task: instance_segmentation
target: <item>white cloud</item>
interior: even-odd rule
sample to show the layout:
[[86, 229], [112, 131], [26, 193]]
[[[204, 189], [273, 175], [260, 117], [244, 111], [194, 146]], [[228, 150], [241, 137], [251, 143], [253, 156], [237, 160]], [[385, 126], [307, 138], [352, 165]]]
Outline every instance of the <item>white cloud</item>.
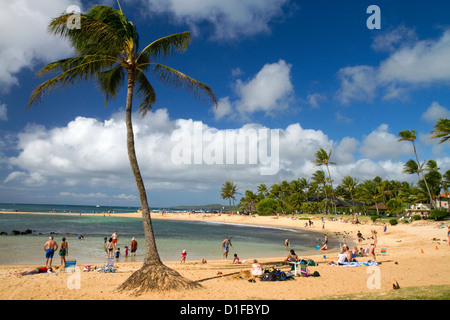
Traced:
[[[379, 94], [385, 99], [404, 98], [407, 91], [418, 86], [429, 85], [437, 82], [450, 84], [450, 29], [445, 31], [439, 39], [435, 40], [410, 41], [406, 44], [399, 45], [399, 48], [393, 51], [388, 58], [380, 62], [379, 66], [370, 66], [366, 65], [352, 66], [345, 67], [339, 70], [337, 74], [341, 87], [338, 91], [337, 97], [343, 104], [347, 104], [353, 101], [371, 101]], [[389, 45], [390, 47], [394, 41], [401, 41], [393, 39]]]
[[[401, 174], [403, 162], [395, 159], [404, 154], [411, 154], [411, 147], [407, 142], [399, 143], [394, 135], [389, 133], [387, 125], [381, 125], [365, 137], [362, 143], [353, 137], [345, 137], [339, 141], [333, 141], [322, 131], [303, 128], [298, 122], [279, 129], [278, 140], [267, 147], [260, 132], [268, 132], [272, 135], [275, 129], [249, 123], [237, 129], [218, 129], [190, 119], [170, 119], [166, 109], [158, 109], [148, 113], [146, 117], [134, 117], [136, 151], [140, 167], [147, 189], [153, 191], [164, 190], [168, 192], [206, 192], [221, 185], [227, 180], [232, 180], [242, 188], [253, 188], [260, 183], [272, 184], [301, 177], [309, 178], [318, 168], [312, 162], [317, 149], [333, 150], [331, 160], [338, 164], [330, 168], [333, 179], [338, 184], [347, 174], [362, 180], [379, 176], [390, 179], [406, 180], [412, 178]], [[3, 181], [4, 188], [55, 187], [63, 190], [60, 196], [84, 199], [103, 198], [113, 200], [135, 201], [138, 197], [132, 192], [136, 187], [130, 170], [126, 146], [126, 131], [123, 113], [116, 113], [109, 120], [101, 121], [90, 118], [78, 117], [65, 126], [48, 129], [42, 126], [31, 125], [18, 134], [17, 141], [18, 155], [8, 159], [9, 174]], [[278, 169], [275, 175], [261, 175], [261, 168], [266, 167], [261, 156], [263, 150], [272, 161], [275, 143], [278, 147]], [[438, 162], [444, 172], [450, 163], [437, 158]], [[359, 151], [363, 154], [363, 158], [355, 159]], [[241, 154], [246, 156], [239, 163]], [[231, 153], [231, 161], [226, 160]], [[179, 159], [188, 159], [185, 163]]]
[[450, 110], [442, 106], [437, 102], [433, 102], [423, 114], [422, 113], [421, 119], [433, 124], [439, 119], [442, 118], [450, 118]]
[[230, 101], [230, 97], [225, 97], [220, 99], [218, 108], [214, 111], [216, 119], [220, 119], [228, 115], [234, 115], [237, 111], [243, 119], [247, 118], [250, 115], [256, 112], [263, 112], [267, 115], [272, 115], [276, 112], [287, 109], [293, 97], [294, 91], [290, 76], [291, 66], [281, 59], [278, 62], [264, 65], [262, 69], [251, 79], [246, 82], [239, 79], [236, 82], [235, 86], [238, 97], [236, 101]]
[[307, 99], [309, 103], [312, 107], [316, 109], [320, 108], [320, 103], [327, 100], [325, 95], [320, 94], [317, 93], [313, 94], [309, 94], [307, 97]]
[[269, 23], [275, 19], [283, 16], [283, 6], [287, 4], [289, 0], [229, 0], [225, 1], [221, 0], [192, 0], [188, 1], [182, 0], [145, 0], [148, 4], [148, 11], [159, 13], [168, 13], [174, 17], [174, 21], [178, 23], [188, 24], [194, 32], [199, 32], [199, 26], [205, 23], [212, 25], [213, 29], [213, 37], [217, 39], [230, 39], [242, 36], [249, 36], [257, 34], [270, 32]]
[[5, 104], [0, 104], [0, 120], [5, 121], [9, 120], [8, 119], [7, 112], [7, 105]]
[[337, 75], [341, 85], [341, 87], [337, 94], [338, 99], [344, 104], [348, 104], [351, 100], [362, 101], [371, 101], [374, 99], [378, 85], [376, 71], [372, 66], [355, 66], [353, 67], [347, 67], [340, 69]]
[[71, 53], [70, 47], [59, 37], [49, 35], [47, 31], [47, 27], [51, 19], [57, 16], [67, 9], [71, 5], [77, 5], [81, 7], [79, 0], [22, 0], [6, 1], [4, 0], [0, 2], [0, 30], [5, 31], [0, 33], [0, 84], [1, 90], [7, 92], [11, 86], [20, 84], [16, 74], [26, 68], [32, 69], [38, 63], [45, 63], [62, 58]]
[[398, 142], [399, 138], [395, 135], [388, 132], [388, 124], [382, 124], [375, 130], [368, 135], [364, 137], [360, 150], [366, 157], [371, 158], [383, 158], [396, 159], [402, 155], [409, 154], [412, 152], [412, 146], [408, 142], [404, 141]]
[[416, 42], [418, 38], [415, 31], [402, 25], [393, 30], [386, 32], [376, 36], [372, 44], [372, 48], [377, 51], [385, 52], [392, 52], [396, 50], [400, 47]]

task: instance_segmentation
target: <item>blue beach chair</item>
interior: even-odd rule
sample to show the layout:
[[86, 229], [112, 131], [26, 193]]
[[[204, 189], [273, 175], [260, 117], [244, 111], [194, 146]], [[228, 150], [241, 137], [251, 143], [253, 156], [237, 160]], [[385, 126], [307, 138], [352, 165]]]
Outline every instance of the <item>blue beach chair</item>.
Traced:
[[105, 266], [103, 268], [103, 272], [105, 273], [109, 272], [113, 273], [117, 270], [114, 267], [114, 258], [108, 258], [105, 263]]
[[67, 273], [75, 272], [76, 262], [76, 260], [67, 260], [65, 263], [64, 267], [64, 271]]

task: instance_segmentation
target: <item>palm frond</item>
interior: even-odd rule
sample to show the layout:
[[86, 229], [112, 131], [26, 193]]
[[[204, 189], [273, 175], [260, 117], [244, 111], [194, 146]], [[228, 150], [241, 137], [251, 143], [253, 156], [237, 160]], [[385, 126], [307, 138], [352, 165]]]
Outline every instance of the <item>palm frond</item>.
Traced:
[[143, 72], [139, 72], [136, 77], [136, 84], [137, 88], [136, 93], [137, 97], [142, 101], [139, 107], [138, 106], [138, 111], [143, 115], [150, 111], [152, 107], [156, 100], [156, 94], [153, 88], [147, 78]]
[[153, 42], [148, 45], [142, 50], [140, 54], [147, 53], [154, 58], [159, 57], [165, 58], [177, 52], [183, 52], [187, 49], [191, 39], [189, 32], [184, 32], [182, 33], [174, 34], [159, 39]]
[[198, 81], [174, 69], [167, 66], [161, 64], [155, 63], [153, 69], [153, 70], [159, 77], [160, 81], [164, 84], [178, 88], [184, 89], [193, 94], [195, 98], [206, 95], [213, 104], [217, 106], [217, 99], [212, 90], [209, 86]]
[[450, 139], [450, 119], [440, 118], [436, 123], [433, 130], [430, 132], [433, 134], [429, 139], [441, 138], [440, 142], [439, 140], [439, 144], [440, 144]]
[[98, 74], [97, 79], [99, 86], [104, 93], [106, 101], [105, 102], [105, 107], [110, 99], [115, 99], [119, 91], [124, 84], [125, 74], [124, 68], [121, 64], [117, 64], [114, 68], [102, 72]]
[[91, 55], [87, 56], [78, 56], [73, 58], [63, 59], [49, 64], [42, 69], [38, 74], [39, 77], [51, 72], [61, 73], [53, 78], [46, 81], [34, 89], [31, 95], [30, 100], [27, 105], [28, 108], [34, 103], [41, 100], [44, 95], [49, 93], [54, 90], [56, 86], [60, 85], [64, 88], [74, 84], [79, 81], [86, 81], [96, 77], [98, 73], [111, 66], [111, 65], [117, 61], [110, 57], [106, 57], [102, 55]]
[[74, 14], [70, 13], [64, 14], [52, 20], [48, 27], [49, 33], [58, 35], [69, 40], [70, 44], [78, 53], [89, 54], [95, 53], [108, 54], [116, 56], [123, 50], [123, 43], [129, 38], [133, 39], [137, 48], [139, 39], [138, 34], [134, 25], [126, 19], [125, 15], [121, 12], [105, 6], [100, 5], [92, 7], [86, 14], [80, 14], [80, 29], [70, 27], [70, 20]]

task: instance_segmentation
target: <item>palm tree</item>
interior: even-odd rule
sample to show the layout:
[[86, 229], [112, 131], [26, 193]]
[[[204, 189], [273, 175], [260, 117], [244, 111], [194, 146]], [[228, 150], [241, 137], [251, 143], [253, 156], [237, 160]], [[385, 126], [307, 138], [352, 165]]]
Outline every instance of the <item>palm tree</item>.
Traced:
[[381, 185], [374, 180], [367, 180], [358, 186], [358, 187], [355, 192], [357, 193], [357, 197], [362, 200], [367, 204], [375, 203], [376, 207], [377, 215], [379, 215], [379, 212], [377, 204], [379, 200], [382, 196], [383, 195]]
[[233, 206], [234, 208], [235, 196], [237, 192], [237, 185], [230, 181], [226, 181], [223, 185], [222, 189], [221, 190], [221, 195], [224, 200], [227, 199], [229, 200], [230, 208], [232, 208], [231, 204], [231, 200], [233, 200]]
[[[399, 131], [398, 136], [401, 138], [397, 140], [400, 141], [411, 141], [413, 145], [413, 149], [417, 163], [418, 164], [420, 163], [417, 154], [415, 144], [416, 135], [416, 131], [414, 130], [408, 131], [410, 130], [404, 130], [400, 132]], [[423, 172], [421, 172], [422, 176], [423, 181], [424, 179], [425, 184], [429, 197], [431, 206], [434, 208], [435, 207], [432, 198], [431, 193], [429, 189], [428, 184], [423, 174]]]
[[327, 206], [328, 198], [327, 194], [327, 190], [326, 186], [328, 181], [329, 183], [329, 178], [327, 178], [324, 171], [322, 170], [316, 170], [318, 171], [314, 172], [311, 178], [317, 186], [322, 185], [323, 185], [323, 188], [325, 196], [325, 207], [324, 212], [327, 213]]
[[257, 194], [260, 199], [264, 199], [269, 194], [269, 190], [265, 183], [261, 183], [257, 188], [258, 194]]
[[440, 118], [436, 123], [433, 130], [430, 132], [433, 134], [430, 138], [430, 139], [441, 138], [439, 144], [449, 140], [450, 138], [450, 119]]
[[134, 94], [142, 101], [137, 110], [143, 115], [151, 109], [156, 99], [156, 94], [145, 73], [150, 70], [163, 84], [185, 89], [193, 93], [195, 97], [204, 96], [217, 106], [217, 100], [210, 87], [172, 68], [156, 62], [160, 58], [165, 58], [175, 53], [185, 51], [190, 43], [190, 33], [186, 32], [171, 35], [152, 42], [139, 51], [139, 37], [136, 27], [122, 12], [103, 5], [96, 5], [80, 16], [80, 29], [70, 28], [69, 22], [73, 14], [67, 13], [53, 19], [49, 25], [49, 32], [67, 39], [75, 51], [76, 56], [50, 63], [38, 72], [38, 76], [56, 73], [55, 77], [42, 83], [32, 93], [28, 106], [41, 100], [44, 95], [51, 92], [58, 86], [66, 87], [91, 79], [95, 80], [106, 98], [106, 103], [115, 98], [125, 83], [127, 88], [126, 105], [127, 148], [131, 170], [134, 176], [141, 204], [146, 246], [143, 266], [135, 272], [121, 285], [120, 289], [136, 290], [137, 293], [153, 289], [168, 289], [184, 287], [190, 288], [197, 287], [197, 283], [184, 279], [181, 275], [165, 266], [160, 259], [156, 245], [145, 187], [136, 158], [132, 118], [132, 109]]
[[[354, 200], [353, 193], [354, 189], [358, 183], [359, 182], [358, 179], [350, 177], [351, 176], [348, 176], [344, 177], [341, 183], [343, 187], [347, 189], [349, 192], [351, 197], [352, 203], [353, 204], [354, 204]], [[356, 213], [356, 212], [357, 211], [353, 212]]]
[[330, 182], [333, 199], [333, 205], [335, 215], [336, 213], [336, 206], [334, 192], [332, 182], [331, 173], [330, 175], [329, 165], [331, 164], [335, 165], [336, 163], [330, 161], [332, 150], [330, 150], [328, 154], [324, 149], [320, 148], [315, 154], [315, 159], [313, 162], [316, 166], [325, 165], [328, 173], [328, 177]]

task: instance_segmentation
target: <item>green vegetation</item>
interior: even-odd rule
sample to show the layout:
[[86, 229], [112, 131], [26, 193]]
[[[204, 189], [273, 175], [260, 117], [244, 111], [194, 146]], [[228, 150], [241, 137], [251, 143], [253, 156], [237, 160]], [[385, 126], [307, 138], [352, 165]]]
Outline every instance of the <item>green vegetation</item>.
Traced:
[[[416, 131], [412, 130], [405, 130], [398, 133], [399, 142], [408, 141], [412, 143], [415, 160], [411, 159], [404, 163], [403, 173], [417, 175], [418, 181], [416, 185], [404, 181], [390, 180], [384, 180], [379, 176], [359, 182], [357, 178], [345, 176], [337, 186], [333, 187], [333, 180], [330, 171], [330, 165], [339, 165], [331, 161], [332, 149], [328, 153], [321, 147], [314, 155], [313, 165], [324, 166], [326, 170], [318, 170], [312, 173], [310, 177], [302, 177], [289, 181], [284, 181], [268, 186], [264, 184], [257, 185], [255, 190], [246, 190], [238, 205], [234, 206], [237, 186], [228, 180], [222, 189], [222, 198], [226, 199], [233, 200], [233, 207], [240, 212], [251, 213], [256, 213], [264, 215], [273, 214], [325, 214], [337, 216], [344, 214], [358, 214], [358, 220], [368, 216], [374, 222], [382, 216], [390, 218], [403, 216], [408, 208], [418, 203], [427, 204], [433, 208], [441, 207], [442, 201], [441, 195], [449, 195], [448, 185], [450, 184], [450, 169], [442, 174], [435, 160], [420, 163], [415, 147]], [[444, 127], [450, 123], [443, 118], [436, 124], [433, 138], [442, 138], [441, 143], [447, 141], [450, 128]], [[437, 219], [447, 218], [447, 211], [433, 211], [432, 218]], [[422, 215], [415, 215], [414, 220], [422, 219]], [[399, 220], [390, 220], [391, 225], [397, 224]]]

